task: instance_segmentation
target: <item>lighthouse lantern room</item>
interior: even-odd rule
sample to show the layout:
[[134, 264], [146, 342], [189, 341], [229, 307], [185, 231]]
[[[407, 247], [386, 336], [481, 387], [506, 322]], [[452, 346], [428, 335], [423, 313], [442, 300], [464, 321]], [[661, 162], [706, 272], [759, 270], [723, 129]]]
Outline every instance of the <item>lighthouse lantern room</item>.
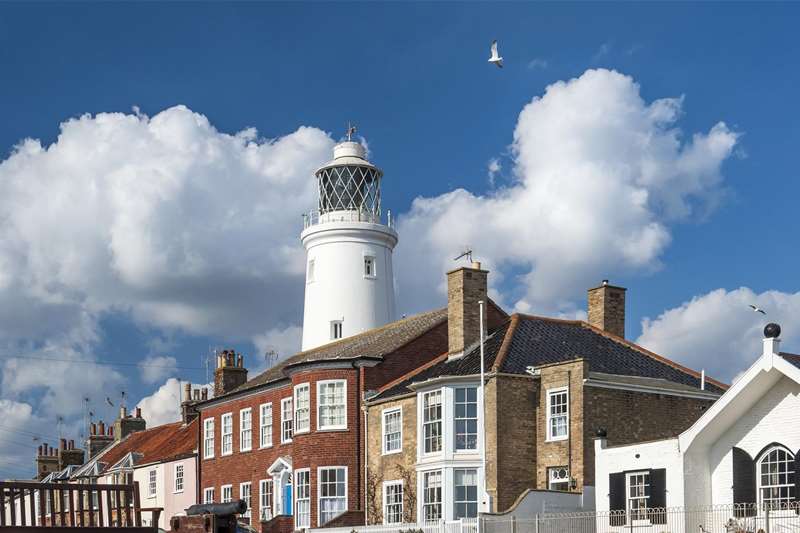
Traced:
[[346, 139], [334, 147], [333, 160], [319, 168], [315, 174], [318, 187], [318, 209], [304, 215], [304, 228], [301, 239], [307, 253], [302, 349], [306, 350], [383, 325], [395, 319], [395, 305], [392, 260], [392, 252], [399, 238], [393, 227], [390, 214], [382, 221], [380, 187], [382, 171], [366, 159], [366, 151], [362, 144], [351, 139], [355, 129], [349, 126]]

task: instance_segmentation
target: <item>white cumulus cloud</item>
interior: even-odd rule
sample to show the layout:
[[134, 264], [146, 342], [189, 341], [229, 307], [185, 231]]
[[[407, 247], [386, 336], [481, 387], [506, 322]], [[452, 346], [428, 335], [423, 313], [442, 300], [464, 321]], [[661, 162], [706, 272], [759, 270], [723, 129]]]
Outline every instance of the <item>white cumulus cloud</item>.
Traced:
[[443, 297], [444, 275], [464, 244], [470, 243], [476, 255], [492, 271], [491, 284], [513, 277], [512, 289], [503, 296], [515, 309], [554, 313], [576, 313], [574, 302], [587, 287], [605, 277], [632, 272], [648, 272], [659, 267], [661, 254], [670, 242], [670, 225], [694, 214], [706, 213], [723, 191], [722, 166], [737, 144], [737, 134], [720, 121], [707, 131], [685, 138], [676, 125], [681, 113], [682, 98], [668, 98], [647, 102], [641, 97], [638, 84], [629, 76], [598, 68], [572, 80], [551, 84], [542, 96], [535, 98], [520, 111], [511, 146], [513, 182], [481, 196], [461, 188], [436, 197], [418, 197], [399, 221], [400, 242], [396, 255], [401, 310], [408, 311], [439, 305]]
[[[142, 399], [137, 405], [142, 411], [142, 416], [146, 421], [148, 428], [177, 421], [181, 419], [181, 411], [180, 404], [182, 399], [183, 389], [183, 382], [175, 378], [169, 378], [152, 394]], [[210, 384], [204, 385], [192, 384], [192, 389], [204, 388], [208, 389], [208, 398], [213, 397], [213, 388]]]
[[147, 356], [139, 365], [141, 377], [143, 382], [150, 384], [155, 383], [177, 372], [177, 362], [176, 358], [169, 356]]
[[[667, 310], [654, 319], [646, 318], [642, 321], [642, 334], [636, 341], [643, 346], [696, 369], [704, 368], [710, 376], [730, 382], [762, 353], [763, 328], [769, 322], [776, 322], [782, 326], [782, 351], [800, 353], [800, 292], [792, 293], [769, 291], [756, 293], [746, 286], [733, 290], [719, 289], [697, 296], [675, 308]], [[750, 304], [764, 309], [768, 315], [757, 314], [750, 308]]]

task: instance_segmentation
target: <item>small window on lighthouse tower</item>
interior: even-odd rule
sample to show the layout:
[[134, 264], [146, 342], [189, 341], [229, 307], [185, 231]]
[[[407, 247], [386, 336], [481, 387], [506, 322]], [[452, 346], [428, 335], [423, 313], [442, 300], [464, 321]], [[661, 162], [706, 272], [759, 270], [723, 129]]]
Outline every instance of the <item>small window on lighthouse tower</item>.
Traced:
[[369, 278], [376, 278], [376, 271], [375, 258], [371, 256], [364, 256], [364, 277]]
[[331, 340], [342, 339], [342, 321], [338, 320], [336, 321], [331, 321]]
[[312, 258], [308, 263], [307, 278], [307, 283], [310, 283], [314, 281], [315, 269], [315, 262]]

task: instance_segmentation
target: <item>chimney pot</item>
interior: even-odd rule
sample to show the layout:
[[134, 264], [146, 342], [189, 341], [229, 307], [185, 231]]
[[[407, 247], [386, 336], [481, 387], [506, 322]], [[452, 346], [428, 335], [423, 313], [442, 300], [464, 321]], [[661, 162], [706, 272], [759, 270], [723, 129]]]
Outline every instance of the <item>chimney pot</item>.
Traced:
[[97, 424], [95, 423], [91, 423], [90, 428], [90, 436], [95, 436], [97, 433]]
[[137, 407], [135, 411], [135, 417], [137, 418], [141, 418], [141, 408]]
[[184, 397], [183, 401], [190, 401], [191, 399], [191, 382], [188, 382], [184, 384]]
[[43, 449], [42, 445], [39, 445], [38, 448], [38, 454], [39, 456], [43, 455]]
[[66, 439], [62, 438], [61, 438], [59, 442], [59, 449], [61, 450], [65, 450], [67, 445], [67, 443]]
[[588, 290], [587, 296], [588, 306], [588, 323], [597, 328], [622, 338], [625, 338], [625, 301], [626, 289], [622, 287], [617, 287], [609, 284], [608, 280], [602, 280], [602, 285]]
[[127, 417], [127, 410], [125, 406], [121, 406], [123, 407], [120, 407], [120, 419], [123, 419]]
[[108, 429], [108, 435], [113, 437], [114, 435], [114, 430], [113, 426], [109, 426]]
[[105, 433], [105, 425], [103, 421], [100, 421], [98, 425], [98, 427], [96, 433], [100, 435], [104, 435]]

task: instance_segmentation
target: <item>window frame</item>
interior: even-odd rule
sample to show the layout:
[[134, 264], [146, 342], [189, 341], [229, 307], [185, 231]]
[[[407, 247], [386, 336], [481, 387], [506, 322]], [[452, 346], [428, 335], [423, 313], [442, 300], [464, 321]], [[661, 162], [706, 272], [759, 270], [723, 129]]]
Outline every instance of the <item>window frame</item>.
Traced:
[[[221, 496], [220, 503], [227, 503], [233, 501], [233, 485], [231, 484], [221, 485]], [[225, 493], [227, 489], [230, 493], [230, 499], [228, 500], [225, 499]]]
[[[786, 507], [786, 502], [794, 502], [797, 496], [795, 493], [797, 474], [795, 467], [795, 455], [789, 449], [782, 445], [774, 444], [767, 447], [764, 451], [760, 453], [756, 461], [756, 471], [757, 507], [759, 511], [765, 510], [763, 489], [787, 489], [788, 499], [780, 496], [776, 498], [770, 497], [770, 510], [779, 510]], [[788, 460], [780, 460], [776, 463], [770, 464], [781, 464], [785, 462], [787, 466], [786, 472], [768, 473], [766, 474], [762, 473], [762, 467], [765, 461], [773, 451], [784, 453], [788, 458]], [[764, 476], [779, 475], [785, 474], [787, 478], [787, 483], [780, 483], [763, 485], [762, 480]]]
[[[174, 489], [173, 493], [183, 493], [185, 484], [184, 481], [185, 472], [185, 468], [183, 463], [176, 463], [174, 466]], [[180, 478], [180, 488], [178, 488], [178, 481]], [[180, 471], [180, 476], [178, 475]]]
[[[273, 416], [272, 402], [268, 402], [260, 405], [259, 408], [259, 449], [267, 448], [273, 446], [273, 425], [274, 421]], [[265, 412], [268, 411], [268, 423], [265, 423]], [[268, 435], [268, 439], [264, 438]]]
[[[274, 504], [274, 480], [270, 478], [266, 479], [259, 480], [259, 517], [261, 521], [267, 520], [271, 520]], [[269, 494], [268, 501], [269, 505], [264, 506], [264, 495]], [[269, 509], [269, 516], [265, 516], [264, 509]], [[267, 493], [265, 487], [269, 485], [269, 490]]]
[[[292, 507], [294, 526], [295, 530], [300, 529], [309, 529], [311, 526], [311, 472], [309, 468], [300, 469], [294, 470], [292, 489], [293, 499], [293, 509]], [[304, 512], [303, 517], [307, 516], [307, 524], [301, 524], [299, 520], [301, 516], [299, 502], [306, 502], [308, 506], [307, 511]], [[300, 490], [301, 486], [300, 479], [300, 475], [307, 475], [307, 482], [305, 485], [307, 492], [307, 497], [300, 498], [301, 491]]]
[[[382, 500], [383, 520], [383, 524], [386, 525], [403, 524], [405, 520], [405, 505], [404, 501], [405, 497], [404, 482], [401, 478], [394, 480], [390, 480], [382, 482]], [[390, 505], [399, 505], [399, 521], [394, 522], [389, 520], [389, 513], [388, 509], [389, 505], [388, 498], [388, 487], [397, 486], [399, 485], [400, 489], [400, 499], [399, 503], [395, 502]]]
[[[311, 385], [307, 382], [296, 385], [293, 389], [293, 408], [294, 416], [293, 435], [308, 433], [311, 431], [311, 409], [310, 386]], [[301, 413], [299, 405], [300, 394], [305, 392], [306, 397], [305, 399], [306, 405], [304, 409], [305, 415], [303, 420], [305, 423], [304, 427], [300, 430], [300, 415]]]
[[[252, 423], [252, 407], [248, 407], [240, 410], [240, 430], [239, 428], [240, 437], [239, 448], [240, 452], [252, 451], [253, 432], [252, 431], [253, 424]], [[245, 414], [247, 414], [249, 425], [249, 427], [245, 429]], [[245, 432], [247, 432], [249, 436], [245, 437]]]
[[153, 468], [148, 471], [148, 498], [155, 498], [157, 495], [157, 468]]
[[[291, 443], [293, 439], [294, 421], [293, 396], [289, 396], [281, 399], [281, 444]], [[288, 412], [285, 406], [289, 404]]]
[[[233, 444], [233, 412], [229, 412], [221, 415], [221, 451], [220, 456], [228, 456], [233, 454], [234, 447]], [[230, 430], [226, 435], [226, 417], [230, 422], [229, 426]], [[226, 453], [226, 437], [230, 438], [229, 439], [228, 445], [229, 449]]]
[[315, 258], [308, 259], [307, 267], [307, 271], [306, 280], [307, 284], [313, 283], [315, 280]]
[[[208, 487], [204, 488], [203, 493], [203, 503], [214, 503], [215, 492], [215, 488], [212, 486], [213, 487]], [[209, 498], [209, 494], [210, 496], [210, 501]]]
[[[457, 385], [452, 387], [452, 391], [453, 449], [454, 453], [478, 453], [480, 448], [479, 437], [480, 437], [479, 412], [480, 403], [478, 397], [480, 392], [478, 387], [474, 385]], [[464, 421], [467, 423], [474, 420], [475, 425], [474, 442], [474, 447], [470, 448], [459, 448], [459, 434], [457, 426], [459, 421]], [[467, 406], [473, 403], [468, 401], [468, 393], [465, 393], [465, 402], [458, 402], [457, 395], [459, 390], [467, 391], [472, 390], [475, 394], [475, 417], [466, 416], [460, 417], [457, 416], [457, 409], [458, 405], [462, 405]], [[467, 432], [463, 434], [466, 437], [472, 436], [471, 433]]]
[[[371, 254], [363, 254], [363, 277], [366, 279], [377, 279], [377, 263], [376, 256]], [[367, 273], [368, 264], [369, 260], [369, 266], [371, 273]]]
[[[348, 466], [322, 466], [317, 468], [317, 526], [322, 527], [326, 523], [342, 513], [347, 512], [348, 508]], [[343, 482], [344, 492], [343, 496], [334, 496], [336, 497], [327, 496], [324, 498], [338, 500], [343, 498], [344, 502], [344, 509], [338, 514], [329, 518], [326, 522], [322, 521], [323, 510], [322, 509], [322, 488], [323, 490], [322, 473], [325, 470], [344, 471], [344, 478]]]
[[[626, 515], [632, 523], [634, 521], [641, 522], [645, 521], [649, 522], [649, 515], [648, 510], [650, 509], [649, 502], [651, 496], [649, 492], [648, 488], [652, 486], [650, 479], [650, 470], [636, 470], [638, 471], [625, 472], [625, 509]], [[631, 496], [631, 490], [632, 486], [631, 479], [642, 475], [643, 479], [642, 484], [636, 483], [637, 487], [641, 486], [644, 495]], [[644, 507], [637, 507], [635, 517], [631, 505], [631, 501], [644, 501]]]
[[[422, 412], [422, 429], [421, 433], [422, 439], [422, 446], [421, 448], [422, 456], [429, 456], [443, 453], [444, 449], [444, 406], [445, 398], [444, 389], [436, 389], [422, 393], [422, 400], [421, 404]], [[438, 419], [427, 420], [428, 410], [426, 403], [427, 398], [434, 395], [438, 395], [439, 400], [438, 405]], [[432, 443], [438, 437], [438, 449], [429, 451], [428, 446], [429, 437], [427, 433], [428, 426], [432, 427], [438, 424], [438, 435], [431, 435]]]
[[[444, 509], [444, 497], [445, 475], [444, 470], [441, 469], [422, 471], [422, 496], [421, 500], [422, 504], [420, 508], [421, 512], [420, 518], [422, 523], [429, 523], [441, 520], [445, 518]], [[438, 488], [438, 501], [432, 503], [428, 501], [429, 490], [427, 485], [428, 477], [437, 473], [439, 477], [439, 486], [433, 489]], [[431, 519], [427, 519], [427, 509], [432, 506], [438, 506], [438, 517]]]
[[[241, 516], [247, 518], [248, 523], [252, 522], [252, 484], [251, 480], [246, 482], [241, 482], [239, 485], [239, 499], [245, 500], [247, 506], [247, 510]], [[248, 491], [247, 499], [244, 496], [244, 488], [247, 487]]]
[[[568, 439], [570, 434], [570, 408], [569, 404], [570, 400], [569, 386], [550, 388], [546, 392], [546, 418], [547, 436], [546, 441], [551, 442], [559, 441]], [[562, 414], [553, 415], [553, 397], [561, 395], [564, 394], [566, 398], [564, 406], [566, 411]], [[565, 417], [565, 435], [553, 435], [553, 430], [552, 421], [557, 418]]]
[[333, 341], [339, 340], [343, 338], [343, 320], [330, 320], [330, 340]]
[[[548, 490], [570, 492], [570, 482], [571, 480], [569, 466], [553, 466], [551, 467], [547, 467], [547, 476]], [[555, 481], [553, 474], [561, 470], [566, 470], [566, 479], [564, 480], [559, 479]], [[566, 484], [566, 489], [553, 488], [553, 484], [562, 484]]]
[[[453, 515], [453, 520], [457, 520], [460, 518], [477, 518], [480, 511], [480, 498], [479, 489], [480, 491], [479, 468], [453, 468], [453, 492], [452, 501], [453, 505], [452, 509]], [[458, 472], [466, 472], [474, 474], [475, 484], [475, 500], [468, 500], [470, 499], [461, 500], [457, 500], [456, 489], [458, 486], [456, 482], [456, 477]], [[467, 506], [471, 505], [473, 502], [475, 505], [476, 513], [474, 517], [470, 516], [463, 516], [459, 517], [457, 511], [457, 506], [460, 504]], [[472, 485], [460, 485], [464, 487], [469, 487]]]
[[[403, 416], [402, 407], [398, 406], [382, 410], [381, 419], [382, 437], [382, 455], [388, 455], [402, 452], [403, 446]], [[399, 434], [398, 447], [397, 449], [388, 449], [387, 436], [387, 416], [391, 416], [394, 415], [399, 415], [398, 423], [399, 427], [397, 432], [392, 432], [392, 434], [396, 433]]]
[[208, 418], [204, 419], [204, 459], [213, 459], [215, 456], [214, 451], [215, 453], [215, 420], [212, 416]]
[[[317, 381], [316, 401], [317, 421], [317, 431], [338, 431], [347, 430], [348, 424], [348, 385], [346, 379], [329, 379]], [[343, 409], [342, 416], [343, 423], [327, 425], [323, 424], [323, 417], [322, 412], [324, 407], [335, 407], [337, 404], [324, 404], [322, 400], [326, 397], [322, 392], [323, 387], [331, 384], [335, 385], [340, 383], [342, 384], [342, 397], [343, 401], [342, 405]]]

